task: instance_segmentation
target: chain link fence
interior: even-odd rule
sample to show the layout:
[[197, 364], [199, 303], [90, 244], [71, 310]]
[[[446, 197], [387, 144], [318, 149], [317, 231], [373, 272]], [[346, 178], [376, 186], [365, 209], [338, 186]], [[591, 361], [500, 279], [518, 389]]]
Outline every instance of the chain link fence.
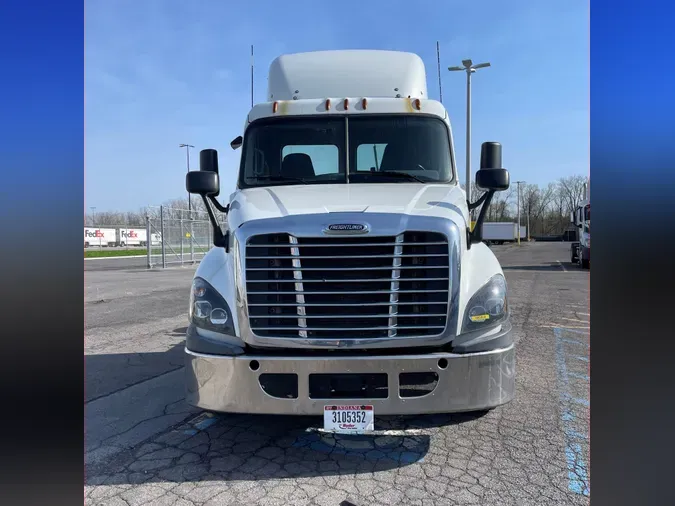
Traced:
[[[213, 247], [213, 228], [205, 211], [179, 209], [161, 206], [152, 206], [147, 209], [146, 225], [147, 237], [152, 238], [152, 244], [147, 247], [147, 268], [194, 264], [201, 261], [206, 253]], [[224, 225], [226, 217], [217, 213], [220, 222]]]

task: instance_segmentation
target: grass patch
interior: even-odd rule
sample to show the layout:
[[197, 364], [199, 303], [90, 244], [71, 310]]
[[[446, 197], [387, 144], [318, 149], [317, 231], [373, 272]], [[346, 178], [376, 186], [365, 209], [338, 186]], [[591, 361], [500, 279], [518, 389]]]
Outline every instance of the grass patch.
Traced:
[[[147, 248], [137, 249], [105, 248], [100, 249], [84, 250], [84, 258], [104, 258], [130, 256], [147, 256]], [[166, 250], [167, 259], [171, 260], [181, 253], [178, 245], [173, 251], [167, 247]], [[152, 255], [161, 255], [162, 253], [161, 247], [153, 248], [151, 252]], [[200, 248], [195, 248], [194, 251], [195, 255], [203, 255], [207, 251]], [[184, 259], [189, 259], [190, 255], [189, 249], [184, 249]]]
[[[147, 256], [147, 249], [132, 249], [104, 248], [99, 250], [84, 250], [84, 258], [103, 258], [108, 257], [131, 256]], [[161, 248], [152, 250], [153, 255], [161, 255]]]

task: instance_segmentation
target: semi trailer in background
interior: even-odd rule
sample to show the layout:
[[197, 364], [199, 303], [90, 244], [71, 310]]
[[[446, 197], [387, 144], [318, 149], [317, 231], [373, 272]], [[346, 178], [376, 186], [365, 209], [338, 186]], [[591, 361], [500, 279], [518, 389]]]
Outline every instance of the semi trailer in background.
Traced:
[[104, 247], [114, 247], [116, 244], [116, 229], [111, 228], [84, 227], [84, 247], [90, 247], [95, 246]]
[[118, 246], [147, 246], [147, 230], [144, 228], [119, 228], [117, 231], [117, 240], [116, 242]]
[[517, 241], [518, 235], [518, 225], [514, 222], [487, 222], [483, 224], [483, 241], [487, 244], [495, 244], [499, 245], [504, 243]]
[[[116, 228], [88, 227], [84, 227], [84, 247], [122, 247], [133, 246], [142, 247], [147, 246], [147, 230], [144, 228], [124, 228], [120, 227]], [[151, 233], [151, 246], [160, 246], [162, 241], [160, 233]]]

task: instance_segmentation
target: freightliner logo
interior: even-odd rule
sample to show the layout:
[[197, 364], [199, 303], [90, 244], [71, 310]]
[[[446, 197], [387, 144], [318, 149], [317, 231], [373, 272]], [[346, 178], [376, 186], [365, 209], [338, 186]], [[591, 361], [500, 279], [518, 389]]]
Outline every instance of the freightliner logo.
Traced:
[[368, 225], [361, 223], [341, 223], [337, 224], [330, 224], [324, 229], [324, 233], [331, 234], [360, 234], [367, 233], [369, 229]]

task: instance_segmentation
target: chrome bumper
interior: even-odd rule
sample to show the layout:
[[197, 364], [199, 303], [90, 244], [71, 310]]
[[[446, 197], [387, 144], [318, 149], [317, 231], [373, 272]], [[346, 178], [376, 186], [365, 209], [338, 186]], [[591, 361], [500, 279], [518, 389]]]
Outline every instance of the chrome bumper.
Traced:
[[[339, 404], [372, 404], [377, 415], [393, 415], [443, 413], [488, 409], [509, 402], [515, 394], [515, 351], [513, 345], [492, 351], [465, 354], [437, 353], [418, 355], [347, 357], [289, 357], [242, 355], [229, 357], [196, 353], [186, 349], [187, 402], [197, 407], [218, 412], [300, 415], [322, 415], [324, 405]], [[387, 373], [388, 397], [383, 399], [314, 399], [309, 396], [309, 374]], [[434, 391], [422, 397], [401, 398], [399, 394], [399, 372], [430, 372], [438, 373], [438, 381]], [[264, 373], [297, 373], [298, 396], [294, 399], [272, 397], [262, 389], [258, 377]], [[252, 371], [251, 362], [257, 362], [258, 368]]]

